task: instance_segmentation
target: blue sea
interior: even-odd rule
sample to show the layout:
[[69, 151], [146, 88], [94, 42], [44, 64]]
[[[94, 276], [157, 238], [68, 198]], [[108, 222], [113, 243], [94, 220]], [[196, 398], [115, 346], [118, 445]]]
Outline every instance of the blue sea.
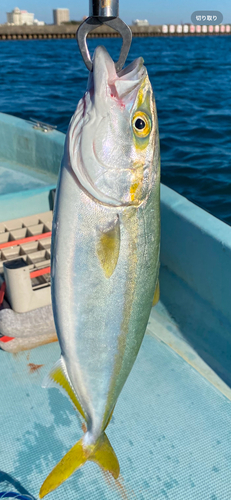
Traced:
[[[201, 36], [191, 37], [134, 38], [127, 63], [139, 56], [143, 56], [154, 91], [158, 110], [161, 150], [162, 182], [180, 193], [199, 206], [231, 225], [231, 36]], [[76, 41], [71, 40], [49, 40], [5, 41], [0, 42], [0, 111], [28, 119], [32, 117], [57, 126], [58, 130], [66, 132], [69, 122], [79, 100], [85, 91], [88, 73], [80, 55]], [[89, 44], [91, 53], [98, 44], [105, 45], [115, 59], [118, 58], [121, 43], [121, 39], [90, 39]]]

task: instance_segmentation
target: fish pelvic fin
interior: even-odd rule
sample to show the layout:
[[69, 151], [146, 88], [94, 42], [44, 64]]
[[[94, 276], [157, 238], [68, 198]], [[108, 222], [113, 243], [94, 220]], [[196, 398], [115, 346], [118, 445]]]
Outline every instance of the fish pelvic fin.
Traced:
[[158, 302], [160, 298], [160, 290], [159, 279], [158, 279], [154, 295], [152, 306], [155, 306]]
[[85, 414], [79, 401], [70, 381], [66, 369], [65, 362], [62, 357], [55, 363], [48, 375], [45, 379], [43, 383], [43, 387], [45, 388], [54, 387], [62, 388], [69, 397], [76, 408], [82, 417], [86, 420]]
[[62, 484], [67, 479], [88, 460], [95, 462], [103, 469], [111, 473], [115, 479], [118, 478], [120, 471], [118, 460], [114, 451], [105, 433], [103, 432], [95, 444], [87, 445], [84, 444], [84, 438], [86, 435], [79, 440], [66, 454], [54, 468], [45, 480], [39, 492], [39, 497], [42, 498]]

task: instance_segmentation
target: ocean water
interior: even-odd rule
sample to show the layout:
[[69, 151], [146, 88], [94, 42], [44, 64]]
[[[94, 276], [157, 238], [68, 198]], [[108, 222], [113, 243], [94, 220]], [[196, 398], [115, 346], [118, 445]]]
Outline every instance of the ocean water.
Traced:
[[[231, 36], [202, 36], [194, 37], [134, 38], [127, 63], [140, 55], [144, 58], [156, 99], [159, 121], [161, 149], [162, 182], [225, 222], [231, 225]], [[79, 100], [85, 91], [88, 72], [82, 60], [75, 40], [44, 40], [38, 41], [5, 41], [0, 43], [0, 111], [28, 119], [32, 117], [57, 126], [58, 130], [66, 132], [69, 121]], [[107, 47], [114, 59], [118, 58], [121, 43], [121, 39], [90, 39], [89, 46], [91, 53], [99, 43]]]

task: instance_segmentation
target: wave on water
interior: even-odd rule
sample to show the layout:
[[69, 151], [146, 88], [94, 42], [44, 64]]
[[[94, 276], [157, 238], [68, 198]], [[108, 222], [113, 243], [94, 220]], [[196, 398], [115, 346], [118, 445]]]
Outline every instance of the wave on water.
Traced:
[[[231, 225], [231, 101], [231, 36], [201, 36], [192, 37], [134, 38], [127, 62], [131, 62], [135, 57], [143, 56], [156, 97], [159, 122], [161, 149], [162, 182], [225, 222]], [[32, 117], [56, 126], [61, 132], [66, 132], [71, 117], [86, 88], [88, 71], [83, 62], [75, 40], [28, 40], [24, 41], [1, 41], [0, 66], [5, 69], [0, 74], [1, 96], [0, 112], [8, 113], [26, 119]], [[120, 39], [89, 39], [91, 53], [98, 44], [105, 45], [114, 59], [118, 59], [121, 43]]]

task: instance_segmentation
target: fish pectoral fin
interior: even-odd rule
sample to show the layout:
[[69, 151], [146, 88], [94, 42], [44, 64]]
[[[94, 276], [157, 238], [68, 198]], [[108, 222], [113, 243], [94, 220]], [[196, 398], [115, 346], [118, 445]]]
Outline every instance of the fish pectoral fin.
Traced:
[[66, 480], [79, 468], [88, 460], [94, 461], [96, 463], [104, 470], [109, 471], [115, 479], [119, 476], [120, 470], [118, 460], [112, 447], [105, 433], [103, 433], [95, 445], [84, 446], [83, 441], [84, 437], [81, 438], [66, 454], [54, 468], [45, 480], [41, 487], [38, 497], [42, 498], [49, 493], [54, 490]]
[[120, 246], [120, 223], [118, 218], [113, 228], [111, 228], [106, 231], [98, 231], [98, 237], [96, 245], [96, 253], [106, 278], [110, 278], [114, 271], [116, 267], [119, 256]]
[[158, 302], [160, 298], [160, 290], [159, 279], [158, 279], [154, 295], [152, 306], [155, 306]]
[[83, 410], [81, 405], [78, 400], [78, 399], [69, 379], [68, 375], [66, 371], [65, 363], [61, 355], [61, 358], [55, 364], [48, 375], [45, 379], [42, 386], [46, 388], [51, 387], [58, 387], [64, 390], [69, 397], [76, 408], [82, 417], [86, 420], [86, 417]]
[[115, 479], [119, 478], [118, 477], [120, 472], [120, 468], [118, 460], [109, 440], [104, 432], [99, 439], [96, 445], [95, 451], [90, 455], [89, 460], [94, 462], [98, 465], [104, 470], [110, 472]]
[[39, 497], [42, 498], [49, 493], [54, 490], [73, 474], [75, 470], [81, 467], [87, 460], [89, 455], [86, 450], [83, 446], [83, 438], [81, 438], [66, 454], [54, 468], [45, 480], [40, 489]]

